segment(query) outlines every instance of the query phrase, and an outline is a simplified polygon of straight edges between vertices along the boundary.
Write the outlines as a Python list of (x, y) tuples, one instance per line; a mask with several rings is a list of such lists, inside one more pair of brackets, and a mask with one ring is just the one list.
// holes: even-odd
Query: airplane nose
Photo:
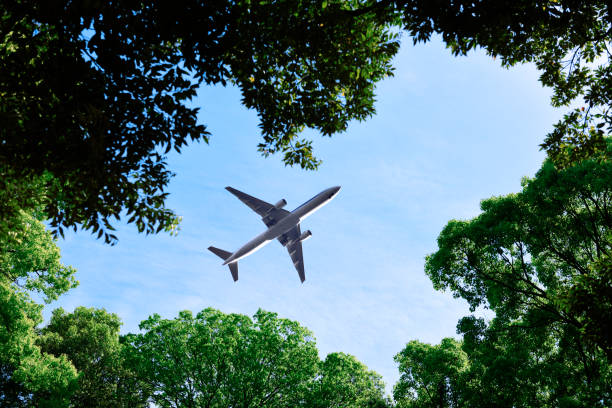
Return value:
[(331, 188), (330, 188), (332, 196), (336, 195), (339, 191), (341, 188), (341, 186), (336, 186)]

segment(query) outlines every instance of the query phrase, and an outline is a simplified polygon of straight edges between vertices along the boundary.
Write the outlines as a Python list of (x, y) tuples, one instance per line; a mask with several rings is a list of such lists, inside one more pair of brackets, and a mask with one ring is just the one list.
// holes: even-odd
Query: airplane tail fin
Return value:
[[(208, 249), (216, 255), (225, 260), (233, 254), (224, 250), (211, 246)], [(229, 264), (228, 265), (234, 281), (238, 281), (238, 267), (237, 262), (233, 262)]]

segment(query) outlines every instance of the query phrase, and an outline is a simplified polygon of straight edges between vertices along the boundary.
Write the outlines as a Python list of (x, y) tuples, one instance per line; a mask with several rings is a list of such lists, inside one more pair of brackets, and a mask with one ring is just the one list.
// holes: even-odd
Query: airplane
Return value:
[(302, 247), (302, 242), (312, 236), (310, 230), (300, 232), (300, 222), (330, 201), (340, 190), (340, 186), (331, 187), (323, 191), (290, 212), (282, 208), (287, 204), (286, 200), (282, 199), (273, 205), (244, 193), (229, 186), (225, 188), (262, 217), (262, 221), (269, 228), (233, 253), (211, 246), (207, 249), (224, 260), (223, 265), (228, 265), (234, 281), (238, 281), (238, 261), (254, 252), (276, 238), (288, 251), (302, 283), (305, 281), (305, 277)]

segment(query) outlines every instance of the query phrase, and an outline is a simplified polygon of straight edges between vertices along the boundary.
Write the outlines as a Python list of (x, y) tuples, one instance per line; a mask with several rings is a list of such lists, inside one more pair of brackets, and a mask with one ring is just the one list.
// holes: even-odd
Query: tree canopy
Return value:
[(309, 141), (296, 138), (306, 126), (327, 135), (346, 130), (349, 120), (364, 120), (374, 112), (374, 84), (392, 72), (390, 61), (399, 47), (394, 35), (371, 15), (352, 19), (337, 13), (338, 7), (356, 8), (366, 2), (302, 2), (242, 1), (202, 2), (197, 0), (149, 2), (122, 0), (107, 2), (68, 2), (57, 0), (42, 3), (12, 0), (3, 6), (0, 22), (0, 175), (7, 189), (26, 194), (2, 205), (2, 219), (14, 212), (10, 204), (28, 205), (28, 190), (18, 188), (32, 180), (44, 183), (45, 211), (56, 231), (79, 225), (114, 243), (112, 220), (124, 215), (143, 232), (151, 233), (176, 227), (177, 216), (164, 206), (167, 185), (172, 174), (166, 167), (164, 154), (173, 149), (179, 152), (190, 141), (208, 141), (209, 135), (197, 116), (199, 108), (189, 104), (201, 84), (234, 84), (241, 90), (243, 105), (258, 112), (263, 139), (258, 148), (265, 155), (281, 152), (285, 163), (313, 169), (318, 165)]
[(163, 319), (156, 314), (141, 323), (142, 334), (130, 334), (125, 337), (129, 357), (139, 379), (145, 384), (153, 402), (159, 407), (239, 407), (254, 406), (277, 407), (384, 407), (384, 385), (379, 375), (366, 367), (352, 356), (341, 353), (331, 353), (321, 362), (312, 333), (295, 321), (280, 318), (274, 313), (259, 310), (252, 318), (238, 314), (226, 314), (208, 307), (196, 315), (184, 310), (176, 319)]
[(400, 378), (394, 387), (393, 396), (399, 407), (429, 407), (433, 408), (446, 407), (464, 407), (462, 383), (462, 374), (468, 367), (467, 355), (461, 349), (461, 343), (451, 338), (444, 338), (439, 345), (430, 345), (413, 340), (409, 342), (403, 350), (396, 355), (394, 359), (399, 365)]
[(38, 337), (36, 326), (42, 323), (42, 305), (35, 303), (30, 294), (35, 293), (45, 301), (50, 302), (77, 285), (73, 268), (60, 264), (60, 252), (51, 235), (40, 221), (25, 212), (20, 212), (14, 229), (7, 234), (0, 234), (0, 316), (0, 403), (4, 406), (20, 405), (29, 401), (33, 392), (40, 396), (38, 402), (39, 406), (52, 406), (65, 403), (67, 396), (75, 388), (76, 371), (66, 356), (59, 355), (55, 357), (42, 351), (36, 343)]
[(298, 401), (304, 391), (305, 384), (315, 373), (318, 359), (315, 343), (310, 332), (295, 322), (278, 318), (273, 313), (258, 311), (252, 321), (247, 315), (227, 314), (208, 308), (194, 316), (188, 311), (181, 312), (176, 319), (163, 319), (155, 314), (140, 324), (143, 334), (128, 335), (126, 341), (132, 348), (139, 377), (150, 387), (153, 402), (160, 407), (232, 407), (258, 405), (271, 407), (292, 405)]
[[(609, 329), (612, 298), (610, 290), (609, 256), (612, 249), (611, 228), (612, 166), (608, 156), (603, 160), (589, 159), (560, 170), (547, 161), (533, 179), (524, 179), (522, 192), (501, 197), (494, 197), (481, 202), (482, 214), (470, 221), (451, 220), (438, 237), (439, 250), (426, 258), (426, 271), (436, 289), (447, 289), (468, 302), (472, 311), (481, 306), (492, 310), (496, 316), (489, 322), (469, 315), (458, 323), (458, 332), (464, 335), (463, 349), (470, 359), (471, 386), (468, 400), (494, 401), (499, 406), (606, 406), (612, 403), (612, 374), (609, 362), (612, 357)], [(608, 155), (612, 154), (612, 141), (608, 141)]]
[(112, 224), (123, 216), (141, 232), (174, 231), (180, 218), (165, 206), (166, 188), (172, 175), (164, 156), (172, 149), (180, 152), (189, 141), (208, 141), (209, 135), (191, 101), (200, 85), (231, 84), (241, 89), (243, 105), (257, 111), (263, 138), (258, 147), (264, 156), (280, 152), (286, 164), (314, 170), (318, 165), (309, 140), (298, 138), (302, 129), (311, 128), (326, 136), (345, 130), (352, 119), (363, 120), (374, 113), (374, 85), (392, 72), (391, 59), (400, 47), (396, 33), (403, 28), (415, 42), (431, 40), (433, 34), (440, 34), (454, 54), (464, 54), (480, 46), (506, 66), (532, 61), (541, 70), (541, 83), (553, 89), (552, 105), (561, 106), (584, 100), (584, 106), (570, 111), (552, 130), (542, 145), (559, 167), (605, 150), (604, 138), (612, 127), (610, 110), (612, 70), (609, 65), (612, 19), (607, 1), (553, 0), (494, 0), (466, 1), (345, 0), (293, 2), (277, 1), (224, 1), (211, 3), (191, 0), (145, 3), (128, 0), (78, 3), (55, 0), (41, 3), (12, 0), (4, 5), (0, 22), (0, 120), (2, 199), (0, 214), (6, 224), (19, 209), (32, 207), (33, 185), (43, 185), (41, 200), (56, 232), (62, 234), (64, 228), (82, 226), (111, 243), (116, 241)]
[[(497, 317), (510, 322), (533, 313), (545, 322), (561, 322), (582, 331), (592, 325), (591, 319), (599, 320), (600, 308), (610, 304), (609, 291), (602, 283), (590, 288), (595, 291), (591, 300), (571, 308), (566, 307), (569, 293), (577, 290), (573, 285), (592, 280), (596, 282), (606, 276), (593, 277), (593, 268), (607, 261), (612, 245), (610, 238), (612, 226), (612, 207), (610, 202), (612, 183), (612, 165), (609, 160), (601, 161), (587, 160), (560, 171), (549, 162), (545, 163), (533, 180), (524, 179), (521, 193), (484, 200), (481, 205), (483, 213), (472, 221), (450, 221), (438, 238), (439, 251), (427, 257), (426, 270), (436, 289), (449, 288), (454, 294), (467, 300), (473, 310), (481, 305), (495, 311)], [(597, 347), (612, 357), (612, 346), (609, 335), (597, 336), (593, 332), (589, 336)], [(610, 141), (608, 154), (612, 154), (612, 141)]]
[(62, 308), (54, 309), (49, 323), (40, 332), (37, 343), (46, 354), (67, 357), (79, 373), (77, 386), (69, 396), (69, 406), (76, 407), (147, 407), (148, 396), (146, 387), (136, 379), (133, 371), (127, 362), (124, 347), (120, 342), (119, 331), (122, 322), (117, 315), (101, 309), (88, 308), (80, 306), (71, 313), (66, 313)]
[(386, 407), (387, 402), (384, 397), (384, 384), (380, 375), (370, 370), (353, 356), (343, 353), (329, 353), (324, 360), (319, 362), (316, 379), (310, 383), (305, 406), (311, 408), (339, 408), (343, 407), (368, 408)]
[[(439, 34), (455, 55), (463, 55), (480, 46), (506, 67), (532, 61), (541, 72), (540, 82), (553, 90), (551, 102), (555, 107), (574, 106), (553, 128), (541, 146), (548, 152), (548, 160), (533, 180), (525, 180), (521, 193), (483, 200), (481, 216), (469, 221), (450, 220), (438, 239), (439, 250), (427, 258), (426, 270), (436, 289), (447, 290), (468, 301), (471, 308), (486, 307), (496, 314), (490, 322), (470, 316), (459, 321), (458, 332), (463, 335), (462, 349), (468, 357), (468, 365), (455, 389), (463, 401), (462, 406), (606, 406), (610, 404), (611, 375), (609, 362), (612, 357), (610, 330), (612, 301), (610, 265), (611, 234), (610, 193), (612, 178), (610, 171), (612, 115), (610, 110), (612, 74), (610, 66), (610, 41), (612, 34), (612, 16), (609, 2), (564, 0), (504, 1), (481, 1), (471, 2), (383, 1), (371, 10), (383, 16), (396, 12), (415, 42), (429, 41), (433, 34)], [(417, 401), (429, 396), (412, 388)], [(419, 366), (412, 365), (406, 370), (416, 370)]]

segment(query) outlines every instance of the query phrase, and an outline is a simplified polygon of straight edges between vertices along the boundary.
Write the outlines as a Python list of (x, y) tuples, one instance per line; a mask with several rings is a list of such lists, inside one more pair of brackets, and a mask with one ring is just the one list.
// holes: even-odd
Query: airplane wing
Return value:
[(299, 224), (279, 237), (277, 238), (281, 244), (286, 247), (297, 271), (299, 275), (301, 282), (305, 282), (304, 260), (303, 262), (302, 242), (298, 239), (301, 235), (300, 227)]
[(268, 228), (275, 224), (289, 213), (289, 211), (282, 209), (278, 209), (273, 205), (262, 200), (258, 199), (240, 191), (228, 186), (226, 189), (227, 190), (234, 195), (259, 215), (262, 217), (262, 220)]

